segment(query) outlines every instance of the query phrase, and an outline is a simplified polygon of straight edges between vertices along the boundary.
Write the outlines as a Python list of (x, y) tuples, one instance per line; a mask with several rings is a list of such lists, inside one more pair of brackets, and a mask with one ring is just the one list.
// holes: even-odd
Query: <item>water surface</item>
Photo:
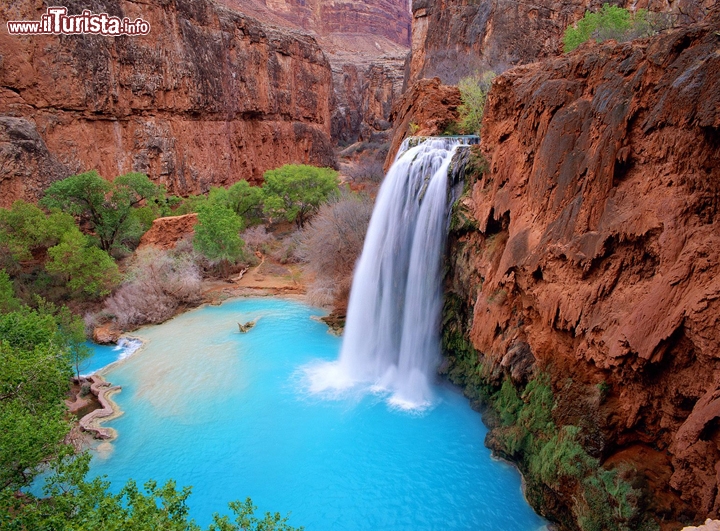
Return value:
[[(101, 444), (93, 461), (92, 474), (107, 474), (117, 490), (130, 477), (141, 483), (151, 478), (161, 482), (174, 477), (179, 486), (192, 485), (191, 514), (202, 525), (207, 525), (213, 512), (226, 512), (226, 502), (250, 496), (261, 511), (291, 512), (290, 523), (310, 531), (339, 530), (537, 530), (544, 524), (522, 498), (520, 475), (513, 467), (492, 459), (483, 444), (486, 431), (479, 416), (455, 388), (441, 385), (433, 388), (434, 405), (420, 414), (389, 408), (385, 396), (359, 391), (330, 399), (310, 393), (305, 377), (307, 366), (338, 358), (340, 339), (327, 333), (327, 326), (310, 318), (322, 312), (295, 301), (279, 299), (243, 299), (194, 310), (162, 325), (143, 329), (136, 334), (148, 341), (143, 350), (107, 371), (107, 380), (124, 387), (114, 398), (125, 414), (108, 424), (120, 433), (113, 445)], [(256, 327), (246, 334), (239, 334), (237, 324), (260, 317)]]

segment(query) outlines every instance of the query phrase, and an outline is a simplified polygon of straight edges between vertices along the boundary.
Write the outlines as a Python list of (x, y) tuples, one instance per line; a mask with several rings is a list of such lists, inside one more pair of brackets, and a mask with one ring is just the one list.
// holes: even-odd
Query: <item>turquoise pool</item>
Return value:
[[(101, 443), (93, 460), (92, 475), (106, 474), (117, 489), (130, 477), (141, 483), (151, 478), (161, 482), (174, 477), (179, 486), (192, 485), (191, 514), (200, 525), (208, 525), (212, 512), (226, 512), (228, 501), (250, 496), (261, 511), (291, 512), (290, 523), (311, 530), (538, 530), (545, 525), (522, 497), (520, 474), (510, 465), (493, 459), (483, 443), (486, 432), (480, 417), (456, 388), (440, 384), (433, 389), (433, 406), (419, 413), (391, 408), (382, 394), (359, 390), (330, 398), (310, 393), (305, 367), (337, 358), (341, 341), (314, 318), (322, 312), (296, 301), (266, 298), (234, 300), (217, 307), (202, 307), (158, 326), (144, 328), (136, 334), (147, 341), (143, 350), (107, 371), (106, 379), (124, 388), (114, 398), (125, 414), (109, 423), (120, 435), (110, 446)], [(237, 323), (259, 318), (257, 325), (247, 334), (238, 333)]]

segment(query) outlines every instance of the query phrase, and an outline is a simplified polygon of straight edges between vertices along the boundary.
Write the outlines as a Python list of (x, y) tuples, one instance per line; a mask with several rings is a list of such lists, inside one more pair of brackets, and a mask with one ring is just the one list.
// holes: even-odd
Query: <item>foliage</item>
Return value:
[(147, 217), (133, 211), (144, 204), (148, 206), (164, 199), (164, 190), (151, 182), (146, 175), (138, 173), (129, 173), (118, 177), (111, 183), (103, 179), (94, 170), (55, 182), (48, 189), (40, 204), (51, 209), (58, 209), (79, 217), (89, 223), (97, 238), (101, 249), (108, 252), (118, 249), (123, 250), (136, 244), (142, 234), (149, 228)]
[(239, 235), (243, 227), (242, 219), (234, 212), (228, 208), (218, 203), (209, 202), (198, 211), (198, 222), (195, 226), (193, 245), (195, 249), (212, 263), (234, 263), (242, 256), (244, 244)]
[(459, 113), (459, 129), (465, 134), (479, 134), (481, 129), (485, 104), (492, 82), (496, 75), (493, 71), (487, 71), (481, 75), (478, 74), (461, 79), (457, 85), (460, 91), (462, 104), (458, 109)]
[(173, 316), (177, 308), (182, 304), (191, 304), (199, 301), (201, 290), (201, 276), (194, 255), (177, 251), (162, 251), (152, 247), (137, 250), (125, 280), (118, 290), (105, 301), (104, 313), (114, 319), (121, 328), (135, 327), (145, 324), (162, 322)]
[(622, 42), (631, 39), (650, 35), (654, 33), (647, 10), (642, 9), (632, 12), (624, 8), (604, 3), (600, 11), (594, 13), (589, 11), (575, 24), (567, 28), (563, 37), (564, 51), (569, 52), (575, 49), (581, 44), (593, 37), (598, 43), (611, 38)]
[(9, 312), (17, 310), (20, 308), (20, 301), (15, 296), (14, 286), (12, 281), (6, 271), (0, 269), (0, 313)]
[(337, 191), (337, 172), (330, 168), (322, 168), (305, 165), (286, 165), (277, 169), (265, 172), (263, 188), (264, 198), (264, 213), (272, 218), (284, 218), (290, 222), (295, 222), (298, 228), (303, 228), (306, 221), (331, 195)]
[(3, 257), (0, 267), (17, 270), (20, 261), (32, 259), (32, 252), (37, 249), (49, 247), (58, 243), (64, 234), (73, 230), (77, 230), (72, 216), (66, 213), (56, 212), (46, 215), (41, 209), (34, 205), (18, 199), (9, 209), (0, 209), (0, 253)]
[(49, 259), (45, 267), (48, 272), (62, 277), (71, 291), (77, 294), (81, 293), (91, 298), (98, 298), (107, 295), (120, 280), (118, 268), (115, 262), (106, 252), (91, 245), (87, 237), (83, 235), (77, 229), (67, 233), (59, 244), (48, 249)]
[(262, 188), (250, 185), (247, 181), (241, 180), (234, 184), (228, 189), (213, 187), (210, 191), (208, 198), (210, 202), (218, 203), (228, 208), (237, 214), (243, 221), (245, 226), (257, 225), (263, 221), (263, 192)]
[(307, 269), (313, 273), (315, 279), (308, 289), (308, 295), (316, 305), (329, 304), (340, 293), (349, 293), (354, 268), (362, 250), (373, 207), (372, 200), (367, 196), (346, 191), (320, 207), (318, 213), (302, 232), (300, 245), (296, 252), (298, 257), (307, 264)]

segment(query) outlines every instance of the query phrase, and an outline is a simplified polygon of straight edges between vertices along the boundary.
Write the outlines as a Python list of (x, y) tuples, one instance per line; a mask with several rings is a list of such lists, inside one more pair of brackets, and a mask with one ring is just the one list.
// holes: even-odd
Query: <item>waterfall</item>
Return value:
[(368, 382), (374, 389), (390, 392), (390, 403), (403, 408), (421, 408), (430, 404), (432, 398), (431, 385), (440, 356), (440, 319), (442, 307), (442, 259), (448, 228), (448, 171), (451, 160), (458, 146), (469, 142), (467, 138), (444, 138), (408, 139), (403, 144), (379, 191), (362, 252), (354, 273), (343, 342), (339, 359), (330, 370), (324, 369), (311, 374), (313, 390), (345, 388)]

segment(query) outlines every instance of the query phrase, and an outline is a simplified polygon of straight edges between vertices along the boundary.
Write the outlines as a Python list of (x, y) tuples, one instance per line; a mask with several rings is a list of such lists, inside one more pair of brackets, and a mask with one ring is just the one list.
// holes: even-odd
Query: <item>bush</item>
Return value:
[(496, 75), (493, 71), (487, 71), (481, 76), (477, 75), (468, 77), (461, 79), (458, 85), (461, 95), (462, 104), (459, 108), (459, 129), (465, 134), (479, 134), (481, 129), (483, 114), (486, 101), (492, 82)]
[(77, 295), (81, 294), (90, 298), (97, 298), (107, 295), (113, 289), (120, 279), (117, 265), (106, 252), (90, 245), (87, 237), (76, 230), (67, 233), (59, 244), (48, 249), (49, 259), (45, 267), (48, 272), (62, 277), (71, 291)]
[(239, 235), (243, 227), (243, 222), (237, 214), (228, 208), (218, 203), (209, 202), (198, 211), (198, 222), (195, 226), (193, 245), (195, 249), (213, 264), (222, 263), (224, 270), (229, 263), (235, 263), (243, 254), (244, 243)]
[(354, 268), (362, 250), (373, 206), (371, 199), (368, 196), (345, 191), (342, 195), (322, 206), (315, 217), (302, 233), (300, 245), (296, 253), (299, 258), (307, 264), (307, 270), (314, 274), (315, 280), (308, 288), (308, 295), (317, 304), (328, 304), (338, 295), (344, 292), (349, 292)]
[(569, 52), (575, 49), (581, 44), (593, 38), (598, 42), (613, 39), (621, 42), (654, 34), (656, 32), (651, 22), (651, 18), (646, 10), (642, 9), (632, 12), (626, 9), (614, 5), (604, 4), (598, 13), (586, 12), (583, 18), (573, 25), (567, 28), (563, 37), (564, 51)]
[(162, 322), (173, 316), (177, 308), (182, 304), (193, 304), (201, 299), (201, 274), (192, 254), (163, 251), (150, 247), (138, 250), (128, 272), (126, 280), (116, 292), (105, 302), (104, 313), (112, 316), (120, 327), (125, 329), (145, 324)]
[(337, 193), (337, 171), (330, 168), (322, 168), (305, 165), (285, 165), (277, 169), (265, 172), (263, 188), (264, 198), (264, 213), (272, 218), (279, 219), (283, 218), (290, 222), (295, 222), (298, 228), (302, 229), (310, 216), (317, 211), (321, 204), (327, 201), (333, 193)]
[(270, 250), (270, 246), (276, 239), (272, 234), (268, 233), (264, 225), (257, 225), (259, 226), (252, 227), (246, 230), (242, 233), (242, 239), (245, 243), (246, 248), (254, 252), (260, 252), (266, 255)]
[[(117, 177), (112, 183), (105, 180), (95, 170), (54, 182), (47, 191), (40, 204), (51, 209), (58, 209), (79, 217), (88, 223), (98, 240), (100, 248), (107, 252), (117, 250), (121, 252), (135, 246), (153, 218), (160, 214), (161, 209), (158, 205), (164, 198), (164, 189), (152, 183), (146, 175), (137, 173), (130, 173)], [(143, 205), (151, 207), (149, 211), (142, 213), (134, 212)], [(152, 216), (147, 215), (152, 212)]]

